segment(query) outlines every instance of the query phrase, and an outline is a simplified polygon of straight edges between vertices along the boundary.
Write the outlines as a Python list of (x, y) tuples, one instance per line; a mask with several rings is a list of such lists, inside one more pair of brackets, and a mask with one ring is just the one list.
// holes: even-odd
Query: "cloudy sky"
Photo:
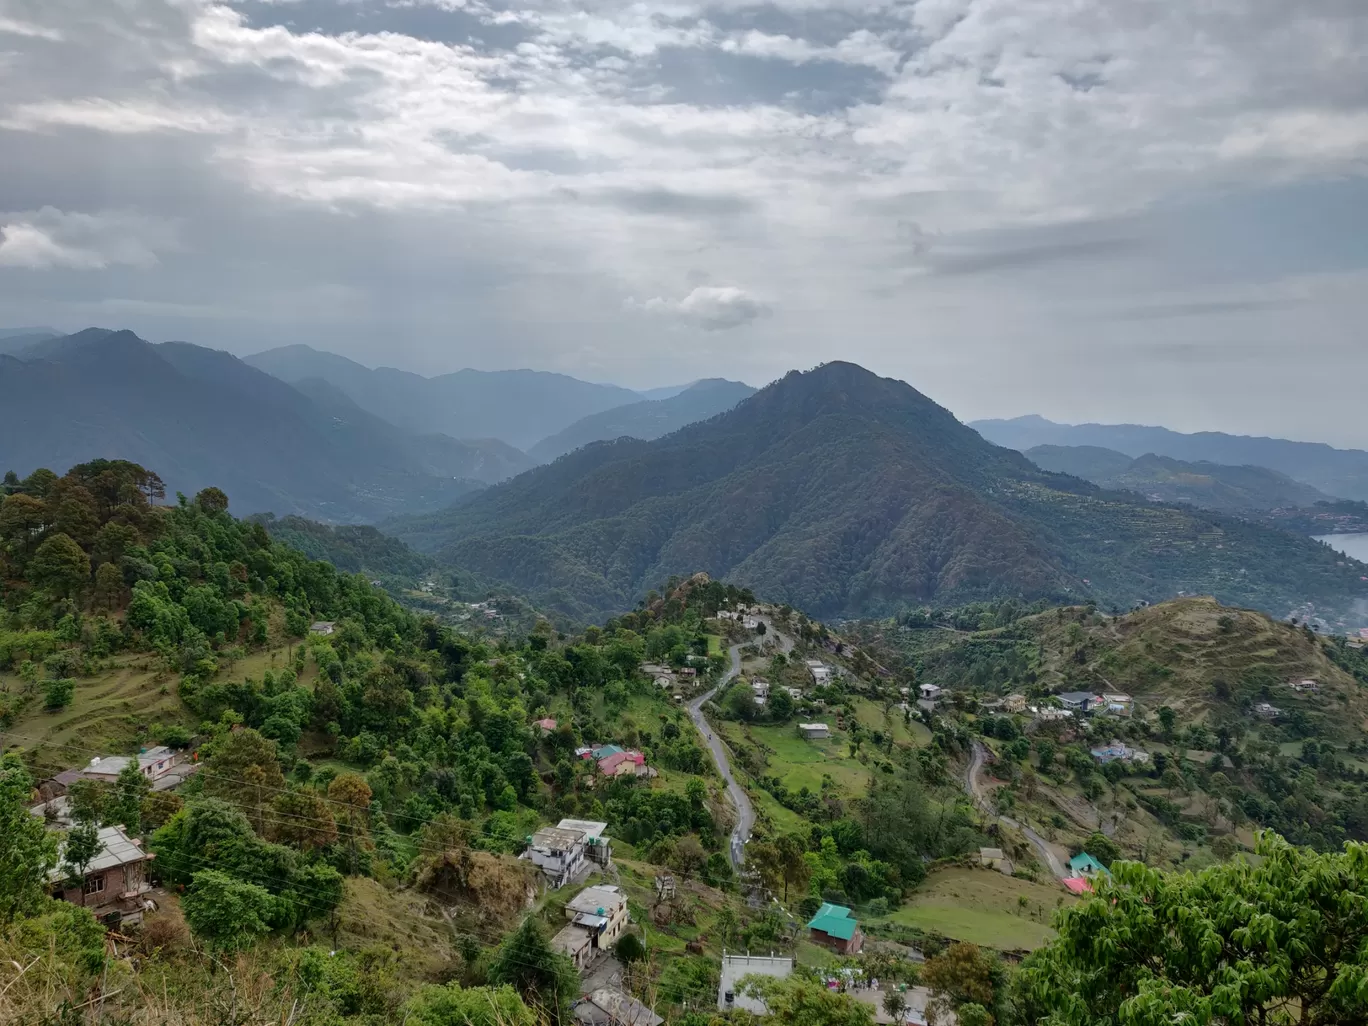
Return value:
[(643, 387), (720, 374), (761, 384), (786, 370), (840, 357), (909, 381), (963, 417), (1025, 414), (1276, 434), (1368, 446), (1368, 5), (1361, 0), (637, 0), (0, 0), (0, 326), (129, 327), (154, 340), (180, 338), (244, 354), (294, 341), (420, 372), (529, 366)]

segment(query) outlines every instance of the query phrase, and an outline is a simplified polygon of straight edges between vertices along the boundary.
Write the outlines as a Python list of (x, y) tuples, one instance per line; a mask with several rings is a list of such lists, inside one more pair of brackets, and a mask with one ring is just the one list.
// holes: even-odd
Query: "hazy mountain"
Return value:
[(630, 607), (638, 594), (673, 574), (704, 570), (821, 616), (887, 611), (912, 603), (1007, 595), (1060, 598), (1092, 595), (1109, 605), (1197, 592), (1283, 613), (1294, 600), (1339, 607), (1368, 592), (1358, 564), (1348, 565), (1319, 543), (1218, 514), (1150, 505), (1074, 478), (1042, 471), (1019, 453), (992, 445), (903, 382), (880, 378), (849, 363), (832, 363), (807, 373), (793, 372), (725, 413), (650, 442), (627, 439), (594, 443), (436, 514), (393, 520), (386, 530), (456, 566), (511, 584), (543, 604), (586, 616)]
[(686, 425), (726, 411), (756, 392), (749, 385), (724, 379), (703, 379), (673, 397), (632, 403), (583, 418), (562, 431), (539, 442), (527, 452), (535, 463), (548, 462), (591, 442), (627, 436), (647, 440), (660, 437)]
[(616, 386), (590, 383), (561, 374), (528, 370), (484, 372), (469, 369), (431, 378), (391, 368), (371, 369), (339, 356), (298, 344), (248, 356), (244, 362), (290, 383), (315, 376), (337, 387), (365, 410), (407, 430), (419, 434), (441, 433), (456, 438), (497, 438), (521, 450), (591, 414), (641, 400), (639, 394)]
[(693, 383), (636, 390), (638, 395), (645, 400), (661, 400), (671, 398), (679, 394), (698, 382)]
[(1071, 425), (1054, 423), (1034, 414), (1007, 420), (982, 420), (970, 424), (991, 442), (1021, 451), (1042, 445), (1106, 447), (1136, 458), (1149, 453), (1192, 462), (1204, 461), (1231, 466), (1254, 466), (1270, 468), (1332, 496), (1368, 501), (1368, 451), (1336, 448), (1325, 444), (1211, 432), (1186, 434), (1152, 426), (1087, 424)]
[(7, 397), (0, 409), (0, 466), (24, 474), (41, 465), (57, 470), (98, 457), (126, 459), (157, 468), (171, 489), (191, 493), (211, 483), (232, 494), (235, 512), (301, 513), (327, 520), (350, 521), (442, 506), (482, 486), (476, 475), (492, 482), (510, 472), (507, 455), (484, 446), (414, 437), (359, 410), (342, 408), (343, 399), (308, 395), (226, 353), (182, 343), (152, 345), (128, 331), (90, 330), (46, 341), (26, 351), (26, 360), (0, 356), (0, 383)]
[(5, 340), (18, 337), (52, 337), (63, 334), (56, 329), (45, 327), (12, 327), (10, 328), (0, 328), (0, 338)]
[(23, 329), (0, 329), (0, 355), (8, 355), (24, 358), (30, 350), (54, 338), (59, 337), (61, 333), (46, 328), (27, 328)]
[(1232, 513), (1243, 513), (1291, 507), (1308, 507), (1335, 500), (1324, 493), (1278, 472), (1258, 466), (1229, 466), (1208, 462), (1188, 462), (1148, 453), (1136, 459), (1112, 450), (1089, 446), (1078, 447), (1043, 445), (1026, 450), (1025, 455), (1043, 469), (1078, 476), (1106, 488), (1135, 491), (1155, 501), (1189, 504)]

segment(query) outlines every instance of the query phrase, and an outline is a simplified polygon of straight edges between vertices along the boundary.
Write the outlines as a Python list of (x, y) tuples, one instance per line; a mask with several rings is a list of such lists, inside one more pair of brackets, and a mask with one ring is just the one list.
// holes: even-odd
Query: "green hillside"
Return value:
[[(1013, 795), (1026, 785), (1025, 767), (1039, 771), (1028, 787), (1044, 824), (1060, 813), (1075, 821), (1079, 841), (1097, 827), (1100, 809), (1116, 811), (1128, 824), (1117, 837), (1139, 851), (1156, 830), (1186, 844), (1228, 834), (1252, 844), (1251, 827), (1271, 827), (1297, 842), (1331, 848), (1347, 838), (1368, 840), (1368, 660), (1362, 649), (1256, 612), (1224, 607), (1207, 597), (1172, 601), (1113, 618), (1080, 606), (1031, 613), (1007, 604), (973, 610), (986, 630), (956, 629), (944, 614), (919, 614), (909, 623), (865, 623), (851, 633), (880, 658), (914, 673), (918, 681), (948, 687), (959, 715), (971, 715), (977, 705), (1016, 692), (1039, 704), (1062, 692), (1126, 693), (1134, 698), (1134, 714), (1031, 726), (1035, 740), (1016, 741), (1031, 717), (1018, 715), (1016, 727), (985, 727)], [(1156, 756), (1146, 768), (1103, 779), (1086, 751), (1116, 737)], [(1039, 738), (1051, 741), (1049, 762), (1040, 764)], [(1314, 691), (1293, 689), (1302, 679), (1315, 681)]]
[(390, 521), (384, 528), (441, 561), (506, 583), (546, 605), (592, 620), (627, 607), (644, 588), (668, 575), (703, 569), (820, 616), (865, 615), (923, 602), (953, 603), (994, 596), (1075, 600), (1091, 595), (1106, 605), (1162, 600), (1183, 592), (1215, 594), (1224, 601), (1282, 612), (1309, 600), (1326, 609), (1346, 609), (1368, 590), (1361, 574), (1322, 545), (1217, 514), (1155, 505), (1039, 469), (1015, 451), (995, 447), (908, 386), (843, 362), (778, 380), (727, 413), (651, 442), (623, 440), (593, 444), (442, 512)]
[(1063, 446), (1043, 445), (1026, 450), (1025, 455), (1044, 470), (1075, 475), (1109, 489), (1134, 491), (1154, 501), (1188, 504), (1229, 513), (1249, 513), (1285, 508), (1314, 507), (1318, 503), (1335, 501), (1329, 496), (1284, 474), (1259, 466), (1231, 466), (1207, 462), (1188, 462), (1150, 453), (1134, 459), (1116, 451), (1090, 446)]

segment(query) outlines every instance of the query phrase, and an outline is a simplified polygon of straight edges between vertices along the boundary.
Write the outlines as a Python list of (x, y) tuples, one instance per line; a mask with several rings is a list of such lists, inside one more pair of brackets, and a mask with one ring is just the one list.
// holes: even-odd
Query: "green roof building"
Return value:
[(841, 954), (857, 954), (863, 945), (863, 936), (850, 908), (824, 902), (807, 926), (813, 941)]
[(1070, 859), (1069, 868), (1075, 877), (1093, 877), (1099, 873), (1110, 875), (1109, 870), (1095, 858), (1086, 852), (1082, 852)]

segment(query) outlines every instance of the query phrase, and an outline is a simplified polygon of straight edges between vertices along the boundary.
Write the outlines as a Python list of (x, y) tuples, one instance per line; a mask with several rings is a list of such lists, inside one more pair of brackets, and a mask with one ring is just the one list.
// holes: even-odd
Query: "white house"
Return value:
[(826, 739), (830, 738), (830, 731), (827, 723), (799, 723), (798, 728), (801, 736), (807, 740)]
[(1062, 707), (1067, 710), (1085, 713), (1091, 711), (1097, 706), (1101, 704), (1101, 697), (1092, 692), (1086, 692), (1078, 691), (1063, 693), (1057, 696)]
[(553, 888), (559, 888), (580, 878), (589, 868), (585, 853), (585, 834), (583, 830), (564, 829), (557, 827), (543, 827), (528, 838), (528, 847), (520, 857), (527, 859), (540, 868)]
[(1130, 695), (1122, 693), (1104, 693), (1102, 697), (1102, 710), (1111, 715), (1129, 716), (1133, 710), (1134, 703)]
[[(164, 746), (158, 746), (140, 753), (136, 757), (139, 770), (146, 779), (155, 781), (165, 775), (175, 764), (175, 752)], [(122, 770), (133, 761), (133, 757), (117, 756), (97, 756), (83, 769), (81, 775), (85, 778), (102, 782), (114, 782)]]
[(335, 633), (335, 622), (331, 621), (318, 621), (311, 624), (310, 628), (310, 632), (315, 635), (326, 636)]
[(820, 686), (830, 682), (832, 675), (832, 670), (819, 660), (809, 659), (806, 663), (807, 668), (815, 684)]
[(565, 912), (572, 925), (582, 928), (590, 934), (593, 947), (605, 950), (613, 946), (626, 928), (630, 921), (625, 893), (616, 885), (597, 885), (585, 889), (565, 905)]
[(768, 1015), (768, 1009), (763, 1001), (740, 992), (739, 981), (749, 975), (753, 975), (784, 979), (791, 975), (794, 965), (793, 958), (784, 957), (728, 954), (724, 949), (723, 953), (717, 1003), (718, 1011), (728, 1012), (738, 1008), (756, 1015)]
[(609, 838), (605, 836), (607, 822), (565, 818), (557, 824), (558, 829), (583, 831), (584, 835), (585, 855), (590, 861), (601, 866), (607, 866), (611, 861), (612, 848)]
[(1272, 719), (1277, 717), (1281, 714), (1281, 710), (1267, 702), (1260, 702), (1254, 706), (1253, 711), (1256, 715), (1265, 718)]
[(934, 701), (940, 697), (943, 689), (933, 684), (928, 683), (924, 683), (918, 686), (921, 699), (929, 701)]

